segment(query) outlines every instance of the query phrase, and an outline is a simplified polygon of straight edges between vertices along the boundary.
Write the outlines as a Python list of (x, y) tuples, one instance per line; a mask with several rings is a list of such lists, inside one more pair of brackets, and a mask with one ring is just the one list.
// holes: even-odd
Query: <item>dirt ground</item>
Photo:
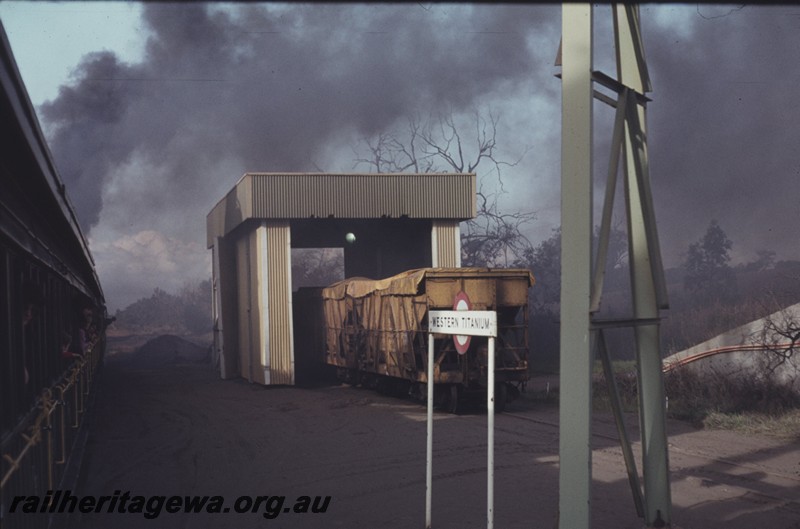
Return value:
[[(102, 373), (82, 478), (75, 495), (186, 496), (222, 496), (229, 513), (167, 513), (164, 508), (153, 520), (136, 513), (98, 513), (74, 515), (67, 521), (70, 527), (103, 528), (257, 528), (423, 528), (425, 519), (425, 469), (426, 411), (424, 405), (362, 389), (336, 385), (309, 388), (257, 386), (242, 380), (221, 380), (208, 362), (207, 350), (174, 337), (160, 337), (136, 350), (121, 338), (112, 343)], [(697, 430), (684, 422), (668, 422), (673, 505), (672, 526), (687, 529), (800, 528), (800, 443), (719, 431)], [(558, 407), (526, 395), (496, 417), (495, 526), (499, 528), (557, 528), (558, 492)], [(478, 410), (464, 415), (434, 414), (433, 528), (485, 527), (486, 523), (486, 415)], [(593, 432), (592, 527), (626, 529), (644, 526), (635, 512), (612, 416), (595, 413)], [(325, 512), (294, 513), (291, 508), (302, 497), (331, 497)], [(246, 496), (285, 496), (261, 504), (256, 512), (236, 513), (232, 506), (247, 507)], [(634, 438), (638, 439), (635, 416), (629, 419)], [(533, 389), (543, 389), (547, 379), (532, 382)]]

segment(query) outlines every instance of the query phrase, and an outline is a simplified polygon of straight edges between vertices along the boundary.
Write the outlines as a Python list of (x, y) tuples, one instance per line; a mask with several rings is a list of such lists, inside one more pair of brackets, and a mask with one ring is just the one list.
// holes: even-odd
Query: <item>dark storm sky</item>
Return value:
[[(107, 50), (86, 55), (57, 97), (39, 108), (55, 159), (84, 226), (96, 242), (100, 275), (132, 277), (118, 295), (141, 297), (153, 289), (151, 272), (130, 270), (130, 258), (155, 254), (164, 259), (163, 274), (185, 270), (184, 262), (209, 259), (204, 248), (205, 215), (245, 171), (346, 171), (352, 169), (356, 140), (401, 126), (407, 116), (442, 111), (466, 117), (476, 108), (502, 115), (498, 138), (510, 159), (530, 148), (520, 164), (503, 175), (508, 193), (501, 197), (507, 207), (537, 211), (538, 219), (529, 229), (535, 243), (559, 223), (560, 86), (553, 63), (560, 36), (561, 12), (559, 5), (325, 4), (280, 6), (152, 3), (143, 8), (147, 42), (142, 61), (128, 64)], [(679, 263), (688, 245), (700, 237), (714, 218), (734, 241), (733, 259), (748, 262), (761, 249), (775, 250), (779, 259), (799, 259), (800, 123), (800, 6), (702, 6), (644, 5), (641, 10), (645, 46), (653, 87), (648, 126), (652, 182), (665, 264)], [(611, 62), (610, 8), (596, 8), (596, 67), (614, 75)], [(599, 161), (607, 157), (609, 111), (597, 106), (596, 153)]]

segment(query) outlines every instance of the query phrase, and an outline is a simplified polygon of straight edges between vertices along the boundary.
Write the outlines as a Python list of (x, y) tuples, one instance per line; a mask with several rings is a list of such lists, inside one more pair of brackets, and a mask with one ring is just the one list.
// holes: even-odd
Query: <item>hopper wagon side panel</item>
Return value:
[[(423, 269), (409, 271), (389, 279), (377, 281), (350, 278), (324, 290), (324, 304), (326, 345), (325, 362), (347, 372), (349, 377), (358, 380), (366, 376), (390, 377), (416, 383), (427, 383), (427, 315), (429, 310), (450, 310), (457, 293), (462, 290), (469, 296), (473, 310), (496, 310), (498, 315), (497, 362), (496, 376), (498, 381), (523, 383), (528, 380), (528, 363), (527, 306), (528, 290), (534, 279), (526, 270), (454, 269)], [(473, 337), (468, 352), (462, 356), (457, 353), (450, 336), (436, 335), (435, 340), (435, 384), (459, 384), (467, 388), (486, 388), (487, 338)]]

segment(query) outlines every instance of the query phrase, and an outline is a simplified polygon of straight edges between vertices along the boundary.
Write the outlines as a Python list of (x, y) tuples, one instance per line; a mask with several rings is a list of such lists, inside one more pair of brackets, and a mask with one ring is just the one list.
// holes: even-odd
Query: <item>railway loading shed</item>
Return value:
[(412, 268), (433, 267), (460, 267), (460, 222), (476, 216), (476, 175), (470, 173), (404, 174), (247, 173), (214, 207), (207, 216), (207, 247), (212, 250), (214, 340), (213, 353), (223, 378), (241, 377), (260, 384), (294, 385), (296, 380), (295, 344), (292, 305), (291, 248), (343, 248), (345, 277), (383, 278)]

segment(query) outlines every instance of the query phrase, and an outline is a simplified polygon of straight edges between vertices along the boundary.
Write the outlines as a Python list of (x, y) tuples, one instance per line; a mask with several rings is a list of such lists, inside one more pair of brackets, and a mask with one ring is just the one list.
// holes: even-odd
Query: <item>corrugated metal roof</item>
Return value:
[(273, 173), (249, 173), (244, 175), (236, 185), (212, 210), (207, 217), (208, 247), (212, 246), (215, 237), (225, 235), (247, 219), (356, 218), (371, 218), (396, 217), (467, 220), (476, 216), (476, 176), (472, 173), (386, 174)]

